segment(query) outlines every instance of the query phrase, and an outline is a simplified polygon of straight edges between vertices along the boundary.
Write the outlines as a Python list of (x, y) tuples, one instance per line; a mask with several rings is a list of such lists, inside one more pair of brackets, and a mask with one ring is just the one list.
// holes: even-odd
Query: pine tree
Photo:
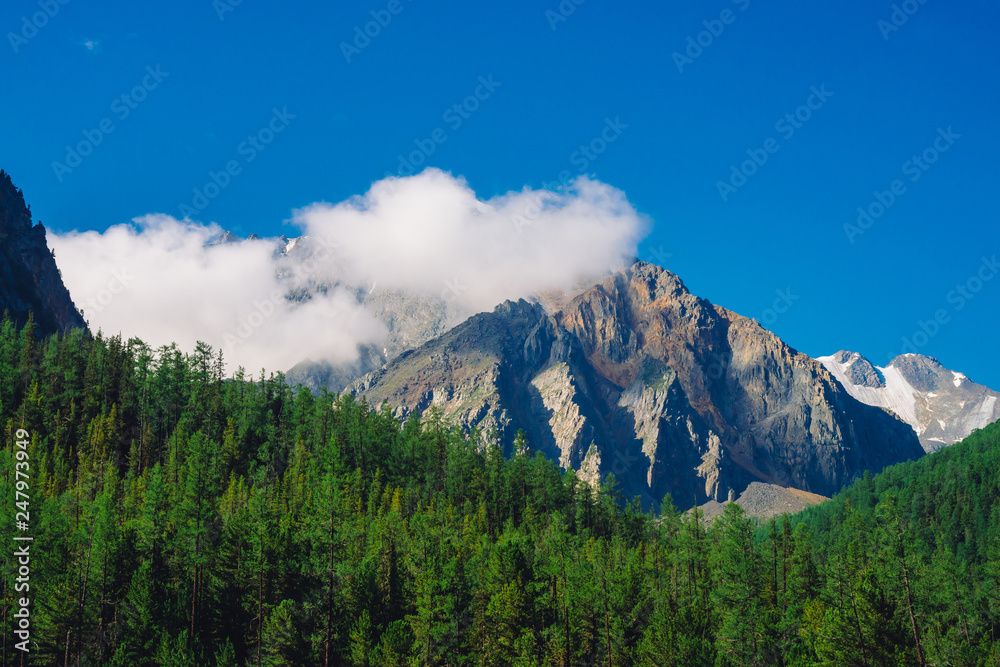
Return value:
[(713, 559), (714, 586), (711, 598), (722, 614), (716, 642), (720, 659), (731, 665), (760, 665), (769, 649), (768, 638), (759, 625), (766, 608), (761, 599), (764, 581), (761, 558), (754, 548), (754, 526), (737, 503), (728, 503), (723, 515), (712, 529), (719, 531), (719, 543)]

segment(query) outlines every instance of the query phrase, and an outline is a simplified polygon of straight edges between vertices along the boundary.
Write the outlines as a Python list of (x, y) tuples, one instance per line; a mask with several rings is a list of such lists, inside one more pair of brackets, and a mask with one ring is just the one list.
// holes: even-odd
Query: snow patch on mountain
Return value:
[(896, 357), (885, 367), (876, 367), (858, 353), (841, 351), (833, 355), (816, 358), (853, 397), (864, 403), (890, 410), (914, 429), (926, 451), (932, 451), (962, 439), (974, 430), (1000, 419), (1000, 393), (973, 382), (963, 373), (946, 369), (935, 359), (922, 355), (910, 353)]
[(836, 355), (817, 358), (855, 398), (868, 405), (889, 409), (914, 428), (918, 435), (922, 433), (916, 415), (916, 391), (905, 379), (897, 369), (890, 367), (874, 367), (882, 375), (885, 384), (881, 387), (872, 387), (853, 384), (847, 375), (850, 367), (856, 363), (866, 361), (858, 354), (854, 352), (845, 363), (837, 362)]

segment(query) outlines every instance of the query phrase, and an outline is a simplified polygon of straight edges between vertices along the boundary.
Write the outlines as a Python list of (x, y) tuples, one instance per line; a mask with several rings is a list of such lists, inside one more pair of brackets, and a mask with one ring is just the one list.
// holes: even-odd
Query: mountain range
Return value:
[(654, 504), (670, 492), (679, 506), (734, 500), (755, 481), (829, 496), (866, 469), (874, 470), (924, 454), (912, 428), (892, 414), (854, 399), (821, 363), (791, 348), (756, 322), (692, 295), (677, 276), (659, 267), (641, 262), (615, 273), (571, 300), (565, 308), (552, 314), (537, 303), (507, 301), (490, 313), (476, 314), (444, 335), (398, 357), (352, 384), (347, 390), (377, 405), (386, 400), (401, 415), (438, 406), (452, 422), (491, 434), (508, 448), (521, 427), (534, 447), (594, 484), (613, 472), (626, 494)]
[[(524, 428), (533, 446), (594, 483), (613, 472), (626, 489), (655, 504), (666, 490), (699, 504), (737, 500), (750, 506), (795, 508), (830, 494), (852, 476), (950, 444), (1000, 417), (997, 393), (923, 355), (902, 355), (880, 370), (855, 353), (843, 352), (814, 360), (791, 349), (753, 321), (690, 295), (678, 277), (654, 265), (637, 263), (629, 269), (584, 280), (572, 291), (534, 294), (529, 301), (509, 302), (488, 313), (472, 315), (446, 299), (363, 286), (351, 286), (358, 300), (386, 326), (386, 344), (359, 346), (357, 362), (337, 365), (306, 360), (287, 371), (289, 382), (353, 393), (375, 403), (388, 401), (400, 416), (438, 405), (456, 425), (491, 433), (509, 449), (517, 429)], [(847, 415), (849, 427), (835, 421), (822, 425), (802, 395), (798, 376), (781, 386), (797, 358), (816, 372), (811, 390), (823, 395), (840, 389), (836, 399), (822, 399), (823, 410)], [(622, 280), (631, 285), (636, 274), (676, 295), (677, 305), (657, 298), (641, 307), (641, 317), (623, 305), (642, 301)], [(731, 378), (732, 352), (717, 331), (713, 338), (701, 330), (709, 320), (714, 329), (744, 331), (743, 367)], [(318, 251), (309, 237), (291, 240), (280, 238), (276, 254), (300, 264)], [(877, 408), (909, 426), (902, 441), (879, 432), (881, 420), (864, 406)], [(623, 345), (626, 337), (633, 346), (622, 363), (607, 362), (618, 353), (581, 352), (587, 346)], [(301, 300), (344, 283), (315, 281), (295, 295)], [(832, 457), (816, 445), (831, 437), (839, 449)], [(586, 317), (577, 310), (595, 297), (601, 304)], [(660, 339), (647, 340), (642, 328), (662, 329)], [(809, 461), (819, 472), (804, 472), (796, 457)], [(757, 405), (742, 405), (737, 396), (758, 397)], [(888, 437), (896, 445), (890, 450), (872, 441)], [(533, 361), (513, 348), (536, 349)], [(693, 352), (664, 356), (662, 347)], [(775, 432), (760, 436), (776, 420), (783, 423)], [(671, 314), (644, 312), (649, 307), (671, 310)], [(613, 329), (622, 340), (602, 340)], [(621, 303), (607, 310), (610, 294)], [(648, 317), (669, 319), (670, 324), (654, 323)], [(853, 423), (856, 411), (869, 415)], [(782, 419), (795, 423), (790, 434)], [(764, 340), (781, 352), (768, 351)]]
[[(376, 345), (361, 345), (355, 362), (337, 365), (306, 359), (285, 374), (289, 383), (349, 392), (375, 406), (386, 402), (401, 418), (435, 408), (452, 423), (510, 451), (520, 429), (532, 447), (595, 486), (614, 476), (624, 493), (654, 507), (669, 493), (679, 507), (716, 507), (733, 499), (761, 516), (785, 507), (794, 510), (834, 493), (866, 470), (874, 471), (943, 447), (1000, 418), (999, 394), (923, 355), (900, 355), (883, 368), (848, 350), (816, 359), (796, 351), (755, 321), (691, 294), (677, 275), (642, 261), (581, 281), (574, 289), (533, 295), (529, 300), (505, 301), (490, 312), (474, 313), (454, 299), (368, 285), (301, 268), (324, 257), (325, 245), (311, 238), (274, 239), (279, 277), (288, 278), (288, 300), (302, 302), (333, 289), (346, 289), (386, 327), (386, 337)], [(41, 224), (33, 225), (21, 191), (0, 171), (0, 305), (20, 324), (33, 312), (42, 335), (86, 325), (63, 284)], [(261, 241), (224, 232), (208, 245)]]
[(895, 357), (884, 367), (877, 367), (858, 353), (840, 351), (833, 355), (818, 359), (856, 399), (867, 404), (891, 410), (912, 427), (918, 436), (925, 451), (931, 452), (961, 440), (975, 429), (981, 428), (1000, 419), (1000, 393), (973, 382), (965, 374), (944, 368), (937, 359), (919, 354), (906, 354)]
[[(832, 494), (866, 469), (875, 471), (956, 441), (1000, 417), (995, 393), (921, 355), (901, 355), (882, 370), (850, 351), (813, 359), (791, 348), (756, 322), (690, 294), (679, 277), (660, 267), (637, 262), (630, 267), (585, 279), (573, 290), (532, 295), (531, 299), (503, 303), (492, 312), (473, 314), (449, 299), (310, 276), (290, 291), (289, 298), (300, 301), (336, 288), (345, 288), (387, 328), (383, 344), (359, 346), (357, 361), (340, 365), (305, 359), (287, 372), (287, 381), (316, 389), (345, 390), (375, 405), (386, 401), (402, 417), (437, 406), (448, 420), (468, 431), (477, 429), (510, 451), (517, 431), (523, 429), (531, 446), (595, 485), (612, 473), (627, 493), (655, 506), (668, 491), (680, 506), (701, 505), (709, 515), (733, 499), (758, 516), (796, 510)], [(296, 267), (323, 255), (323, 245), (308, 237), (280, 238), (274, 247), (285, 273), (303, 275)], [(245, 242), (226, 231), (212, 243)]]
[[(286, 372), (286, 378), (293, 385), (301, 384), (315, 391), (324, 386), (333, 391), (341, 391), (354, 380), (380, 367), (400, 354), (444, 333), (473, 313), (456, 301), (436, 296), (429, 296), (353, 281), (335, 271), (320, 271), (313, 267), (325, 264), (326, 268), (337, 263), (335, 244), (331, 244), (306, 236), (290, 239), (282, 236), (274, 240), (273, 255), (277, 263), (277, 274), (289, 284), (286, 298), (292, 301), (303, 302), (336, 289), (346, 290), (370, 313), (385, 326), (386, 336), (378, 345), (368, 344), (358, 345), (356, 361), (336, 364), (321, 360), (305, 359)], [(255, 234), (244, 239), (228, 231), (224, 231), (205, 244), (211, 246), (251, 242), (260, 240)]]

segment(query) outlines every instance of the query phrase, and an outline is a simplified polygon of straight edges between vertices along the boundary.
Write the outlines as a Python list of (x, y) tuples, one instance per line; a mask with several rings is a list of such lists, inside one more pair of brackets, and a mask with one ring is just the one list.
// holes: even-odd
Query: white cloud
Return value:
[(523, 298), (545, 289), (571, 286), (578, 278), (613, 269), (634, 252), (648, 225), (617, 189), (583, 177), (561, 192), (522, 190), (482, 201), (463, 180), (434, 169), (415, 176), (380, 180), (366, 194), (335, 205), (318, 203), (296, 212), (295, 222), (311, 239), (331, 243), (332, 251), (313, 255), (322, 261), (289, 271), (285, 260), (275, 260), (273, 239), (206, 247), (207, 242), (222, 231), (219, 227), (155, 214), (99, 232), (52, 234), (49, 239), (69, 290), (94, 329), (141, 338), (156, 347), (173, 341), (190, 352), (198, 339), (222, 348), (231, 368), (285, 370), (305, 358), (336, 363), (355, 359), (357, 344), (380, 342), (385, 329), (357, 303), (355, 294), (347, 289), (331, 289), (300, 304), (285, 300), (287, 290), (319, 280), (354, 286), (392, 288), (455, 301), (469, 314), (490, 309), (505, 299)]
[(379, 341), (384, 328), (370, 316), (344, 290), (334, 290), (326, 296), (295, 304), (283, 298), (288, 287), (275, 277), (274, 243), (267, 240), (207, 247), (206, 243), (221, 231), (220, 227), (176, 220), (168, 216), (154, 215), (135, 220), (136, 224), (115, 225), (102, 233), (90, 232), (53, 235), (49, 238), (68, 289), (93, 329), (129, 337), (136, 336), (155, 346), (176, 342), (183, 350), (191, 351), (198, 339), (222, 349), (231, 370), (240, 364), (252, 372), (264, 367), (271, 371), (286, 370), (306, 357), (340, 362), (354, 359), (357, 343)]
[(413, 177), (385, 179), (374, 184), (367, 194), (335, 205), (315, 204), (297, 212), (295, 220), (310, 236), (336, 239), (338, 260), (330, 267), (335, 277), (350, 276), (356, 280), (456, 299), (474, 312), (490, 309), (503, 300), (526, 297), (542, 289), (570, 287), (577, 279), (619, 266), (624, 255), (635, 255), (637, 243), (646, 233), (647, 224), (628, 202), (623, 192), (583, 176), (562, 192), (523, 190), (481, 201), (463, 180), (431, 168)]

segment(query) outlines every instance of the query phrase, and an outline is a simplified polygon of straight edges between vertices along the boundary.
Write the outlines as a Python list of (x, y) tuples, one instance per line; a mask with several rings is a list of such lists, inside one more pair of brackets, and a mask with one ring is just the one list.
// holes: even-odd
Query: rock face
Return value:
[[(350, 382), (380, 367), (400, 354), (444, 333), (471, 314), (454, 301), (446, 298), (432, 297), (371, 285), (358, 284), (325, 274), (331, 265), (336, 265), (336, 248), (306, 236), (289, 240), (284, 237), (278, 239), (274, 255), (280, 266), (279, 277), (288, 279), (291, 288), (288, 298), (298, 301), (309, 300), (314, 294), (327, 292), (338, 288), (348, 290), (361, 305), (385, 326), (387, 335), (380, 345), (359, 345), (357, 362), (334, 365), (322, 361), (304, 360), (286, 372), (286, 380), (294, 385), (301, 384), (313, 390), (324, 387), (334, 392), (342, 391)], [(212, 242), (224, 244), (244, 241), (229, 232), (225, 232)]]
[(847, 393), (822, 364), (792, 349), (757, 323), (690, 294), (676, 275), (641, 261), (590, 288), (553, 314), (535, 302), (506, 302), (490, 313), (477, 314), (442, 336), (400, 356), (351, 385), (350, 390), (376, 404), (386, 400), (402, 415), (438, 404), (454, 423), (491, 432), (509, 448), (516, 428), (524, 428), (533, 447), (594, 483), (613, 472), (627, 495), (639, 495), (647, 505), (656, 503), (669, 491), (679, 507), (735, 499), (755, 480), (829, 496), (866, 469), (875, 470), (924, 453), (910, 427), (887, 411), (862, 404)]
[(44, 227), (40, 223), (32, 226), (30, 210), (26, 205), (21, 191), (15, 187), (7, 174), (0, 170), (0, 312), (7, 311), (20, 326), (27, 320), (29, 312), (33, 312), (41, 334), (45, 335), (77, 327), (83, 329), (86, 325), (63, 283), (52, 253), (46, 243)]
[[(305, 237), (290, 240), (280, 237), (275, 255), (282, 262), (289, 277), (296, 277), (301, 285), (291, 298), (303, 300), (335, 288), (347, 288), (364, 308), (385, 326), (386, 336), (380, 345), (363, 345), (359, 347), (359, 361), (336, 365), (308, 360), (299, 363), (287, 372), (286, 379), (293, 384), (301, 384), (315, 391), (324, 386), (334, 392), (342, 391), (350, 382), (378, 368), (401, 354), (443, 334), (475, 313), (463, 305), (446, 289), (439, 295), (426, 295), (398, 289), (387, 289), (376, 285), (358, 285), (345, 278), (333, 279), (308, 272), (309, 261), (320, 252), (324, 262), (336, 263), (336, 245), (326, 249), (321, 242)], [(571, 299), (608, 275), (604, 273), (581, 277), (578, 283), (565, 290), (548, 290), (537, 295), (535, 300), (549, 312), (554, 312), (565, 306)], [(243, 240), (225, 231), (212, 243), (235, 243)]]
[(818, 359), (856, 399), (866, 404), (885, 408), (892, 411), (912, 427), (925, 451), (930, 452), (959, 441), (977, 428), (981, 428), (1000, 419), (1000, 393), (970, 381), (964, 374), (946, 369), (934, 358), (916, 354), (906, 354), (895, 357), (885, 368), (877, 367), (859, 354), (847, 351), (841, 351), (831, 356)]
[[(394, 290), (375, 289), (370, 292), (355, 289), (355, 294), (358, 301), (377, 319), (385, 325), (387, 335), (381, 345), (360, 345), (358, 351), (359, 359), (355, 362), (335, 365), (325, 362), (316, 362), (305, 360), (296, 365), (286, 373), (286, 378), (292, 385), (301, 384), (315, 391), (324, 386), (333, 392), (340, 392), (352, 381), (380, 367), (400, 354), (444, 333), (467, 317), (468, 313), (449, 302)], [(330, 284), (320, 288), (328, 289), (336, 285)]]

